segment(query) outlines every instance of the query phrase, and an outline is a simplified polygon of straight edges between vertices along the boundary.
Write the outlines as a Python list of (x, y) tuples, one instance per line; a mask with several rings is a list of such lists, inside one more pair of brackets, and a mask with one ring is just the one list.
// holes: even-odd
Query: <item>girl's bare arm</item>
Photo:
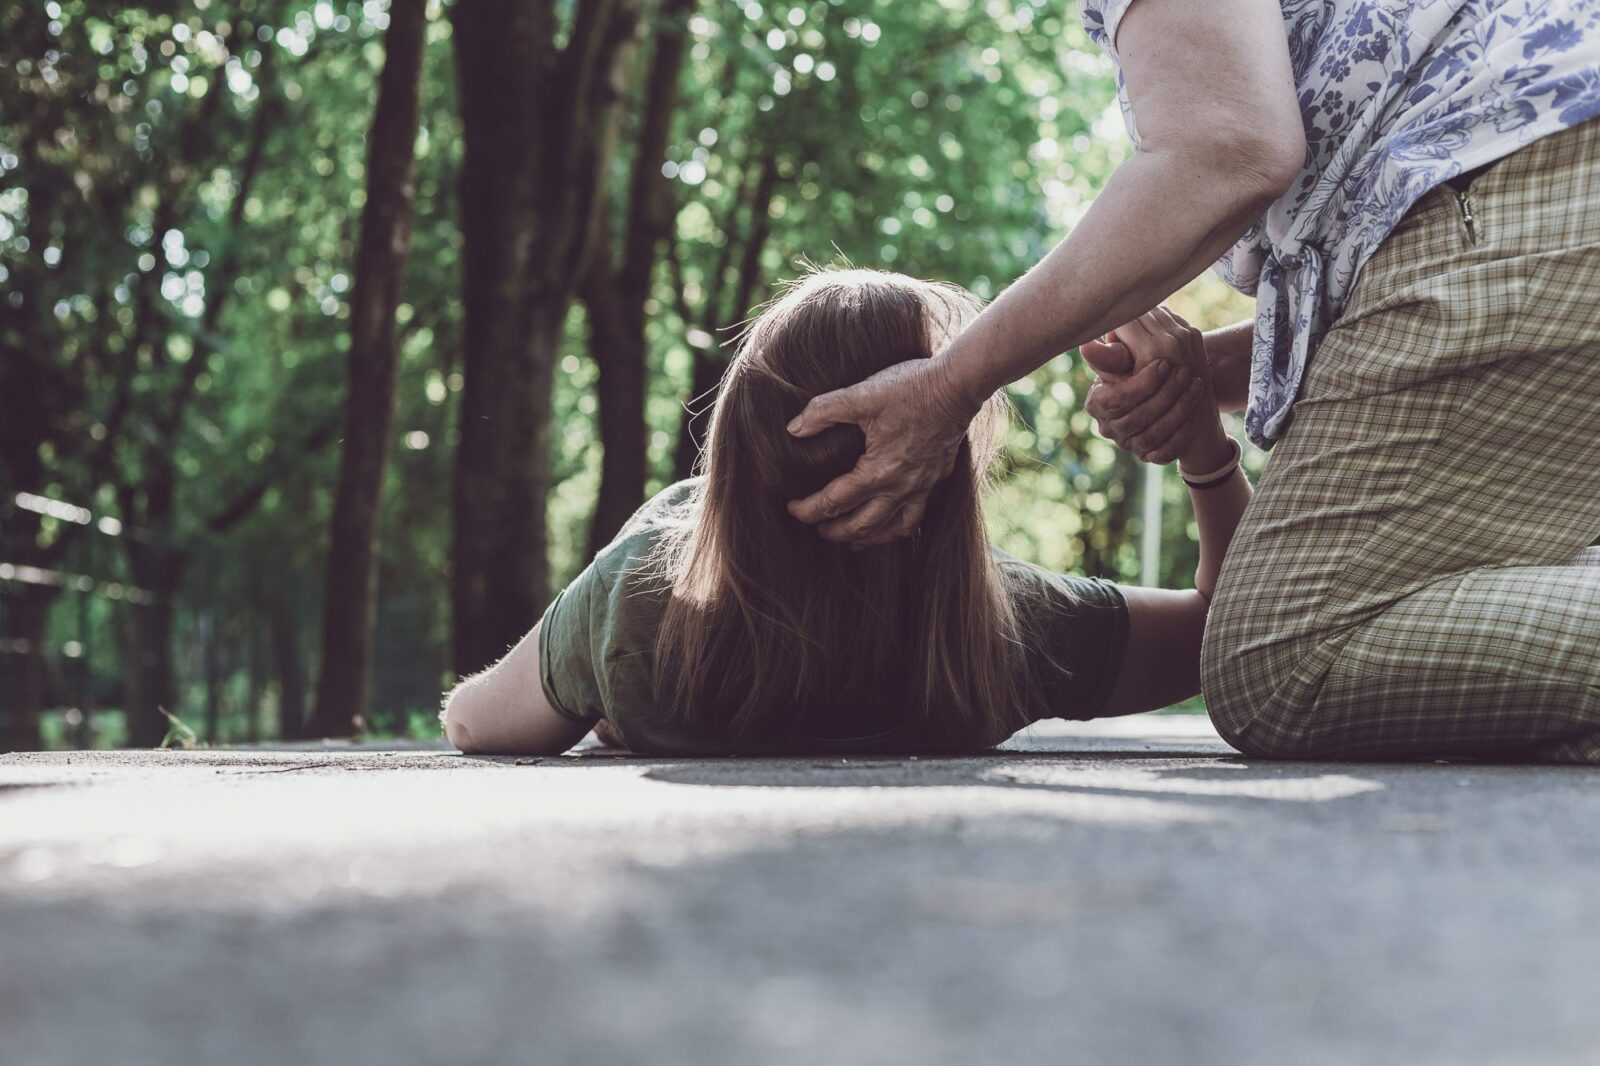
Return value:
[(449, 695), (440, 717), (448, 740), (465, 754), (550, 755), (563, 753), (587, 735), (593, 724), (571, 719), (554, 710), (544, 691), (539, 662), (539, 636), (542, 623), (534, 627), (506, 656), (489, 668), (461, 682)]
[[(1190, 497), (1199, 529), (1200, 557), (1193, 590), (1124, 588), (1130, 611), (1128, 641), (1116, 683), (1103, 714), (1130, 714), (1169, 706), (1198, 693), (1201, 644), (1210, 603), (1227, 549), (1251, 495), (1250, 483), (1240, 469), (1205, 488), (1190, 488)], [(1168, 395), (1160, 417), (1142, 427), (1134, 440), (1119, 443), (1178, 458), (1180, 474), (1195, 480), (1237, 462), (1237, 448), (1222, 431), (1204, 339), (1177, 316), (1160, 308), (1116, 330), (1114, 343), (1125, 349), (1139, 373), (1161, 378)], [(1087, 360), (1106, 373), (1108, 345), (1090, 345), (1083, 350)]]

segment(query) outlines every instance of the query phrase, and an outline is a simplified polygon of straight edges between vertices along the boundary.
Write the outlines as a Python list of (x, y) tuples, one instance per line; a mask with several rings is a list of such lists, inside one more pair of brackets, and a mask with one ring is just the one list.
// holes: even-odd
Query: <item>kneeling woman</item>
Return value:
[(930, 358), (977, 310), (976, 300), (959, 289), (882, 272), (818, 271), (795, 284), (753, 322), (726, 374), (700, 476), (671, 486), (644, 505), (619, 535), (552, 603), (537, 626), (495, 666), (461, 683), (449, 697), (442, 718), (448, 737), (461, 751), (559, 754), (597, 726), (634, 751), (665, 754), (896, 752), (953, 753), (989, 748), (1035, 720), (1123, 715), (1167, 706), (1197, 692), (1201, 637), (1219, 563), (1251, 491), (1218, 420), (1199, 334), (1161, 308), (1116, 331), (1141, 373), (1164, 378), (1163, 392), (1183, 398), (1140, 442), (1154, 459), (1178, 459), (1193, 499), (1202, 539), (1195, 591), (1132, 588), (1050, 572), (1002, 554), (988, 544), (979, 500), (1003, 423), (1003, 399), (992, 397), (961, 448), (953, 471), (934, 492), (916, 536), (859, 551), (829, 541), (788, 513), (786, 502), (811, 494), (856, 464), (865, 443), (860, 428), (845, 425), (799, 440), (783, 429), (810, 399), (906, 360)]

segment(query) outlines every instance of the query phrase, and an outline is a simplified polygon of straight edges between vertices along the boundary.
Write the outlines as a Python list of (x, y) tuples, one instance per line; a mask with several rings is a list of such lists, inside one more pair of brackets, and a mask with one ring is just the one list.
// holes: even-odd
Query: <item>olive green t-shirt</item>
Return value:
[[(670, 593), (660, 575), (650, 572), (649, 555), (668, 526), (682, 522), (694, 498), (699, 478), (672, 484), (644, 505), (611, 543), (556, 597), (543, 616), (539, 645), (542, 681), (550, 703), (561, 715), (587, 723), (605, 719), (634, 751), (673, 754), (725, 754), (736, 750), (730, 739), (691, 733), (660, 715), (654, 702), (652, 661), (656, 634)], [(1126, 642), (1128, 609), (1121, 591), (1112, 582), (1051, 573), (994, 550), (1018, 617), (1025, 647), (1027, 719), (1055, 718), (1088, 719), (1100, 714), (1116, 678)], [(915, 723), (889, 732), (847, 739), (819, 738), (790, 742), (784, 751), (914, 751), (920, 748)], [(975, 738), (975, 746), (986, 746), (1004, 737)]]

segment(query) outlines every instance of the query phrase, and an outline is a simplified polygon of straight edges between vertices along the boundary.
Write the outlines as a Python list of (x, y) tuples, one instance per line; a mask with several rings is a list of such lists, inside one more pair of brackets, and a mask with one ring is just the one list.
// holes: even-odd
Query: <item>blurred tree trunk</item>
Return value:
[(245, 706), (245, 738), (247, 744), (257, 744), (261, 738), (261, 704), (264, 690), (263, 663), (261, 633), (258, 615), (253, 613), (245, 619), (247, 646), (247, 684)]
[(396, 318), (412, 236), (414, 151), (418, 125), (419, 85), (426, 24), (426, 0), (394, 0), (385, 37), (386, 56), (368, 142), (367, 194), (358, 246), (351, 306), (351, 343), (339, 483), (335, 499), (325, 585), (321, 660), (308, 735), (323, 737), (350, 736), (363, 729), (371, 667), (377, 579), (377, 545), (383, 484), (395, 418), (398, 353)]
[(664, 0), (653, 31), (654, 49), (642, 89), (642, 109), (627, 195), (625, 227), (620, 239), (620, 260), (615, 262), (610, 245), (610, 227), (602, 222), (603, 243), (586, 276), (582, 296), (588, 311), (591, 353), (599, 370), (597, 394), (603, 456), (600, 488), (588, 538), (591, 555), (609, 542), (644, 499), (648, 463), (646, 401), (648, 370), (646, 315), (662, 242), (670, 237), (676, 211), (671, 182), (661, 174), (678, 107), (680, 78), (688, 39), (688, 20), (699, 0)]
[(176, 608), (169, 597), (156, 597), (128, 615), (128, 649), (130, 660), (125, 687), (125, 717), (129, 747), (150, 748), (159, 746), (168, 734), (169, 724), (165, 714), (174, 705), (175, 677), (171, 653)]
[[(62, 349), (60, 324), (51, 309), (49, 269), (38, 255), (6, 257), (8, 302), (0, 309), (0, 563), (54, 570), (79, 527), (59, 528), (54, 541), (43, 542), (40, 515), (14, 506), (17, 492), (43, 494), (58, 475), (48, 471), (41, 456), (44, 449), (60, 450), (73, 436), (73, 421), (84, 406), (83, 386), (55, 355)], [(41, 747), (40, 719), (46, 694), (43, 646), (49, 609), (59, 594), (59, 588), (18, 581), (0, 590), (0, 747), (17, 752)], [(61, 98), (51, 95), (7, 102), (20, 108), (30, 101), (36, 110), (15, 147), (20, 163), (9, 180), (24, 180), (27, 206), (25, 235), (33, 249), (49, 247), (54, 226), (70, 214), (75, 191), (67, 174), (46, 162), (58, 149), (58, 135), (69, 121)], [(42, 8), (17, 10), (8, 20), (9, 44), (25, 55), (42, 56), (54, 43)]]
[(201, 644), (201, 657), (206, 697), (204, 727), (202, 735), (207, 746), (214, 746), (220, 743), (223, 688), (223, 672), (221, 642), (215, 610), (209, 607), (199, 612), (196, 619), (196, 634)]
[(124, 514), (140, 513), (144, 524), (123, 537), (130, 577), (137, 591), (137, 609), (128, 613), (125, 715), (130, 747), (157, 747), (168, 734), (168, 721), (165, 712), (174, 713), (176, 690), (173, 653), (176, 601), (188, 555), (172, 544), (173, 486), (169, 478), (146, 480), (140, 488), (141, 503), (134, 503), (132, 491), (124, 490), (121, 505)]
[(278, 678), (279, 740), (299, 740), (304, 727), (306, 711), (306, 679), (301, 657), (295, 611), (287, 596), (280, 593), (269, 596), (268, 605), (273, 668)]
[[(690, 342), (693, 355), (690, 390), (685, 402), (675, 453), (675, 475), (681, 479), (691, 475), (703, 447), (720, 383), (729, 358), (717, 340), (718, 332), (727, 330), (746, 318), (762, 283), (761, 256), (771, 231), (771, 205), (777, 190), (779, 167), (775, 149), (771, 148), (746, 167), (739, 195), (734, 200), (722, 232), (728, 235), (706, 290), (706, 296), (698, 316), (682, 302), (683, 286), (681, 277), (675, 282), (680, 298), (680, 315), (687, 324), (698, 319), (699, 343)], [(741, 226), (740, 214), (747, 209), (749, 222)], [(738, 258), (737, 270), (729, 284), (735, 254)], [(731, 292), (731, 299), (724, 300), (723, 293)]]
[[(59, 594), (59, 587), (15, 580), (0, 588), (0, 751), (29, 751), (41, 748), (40, 722), (45, 700), (45, 663), (43, 649), (49, 610)], [(61, 539), (48, 550), (40, 547), (41, 516), (14, 506), (16, 492), (42, 490), (45, 477), (39, 457), (39, 442), (48, 428), (28, 411), (25, 392), (14, 395), (0, 387), (0, 562), (43, 569), (52, 567), (60, 553)], [(10, 384), (7, 379), (28, 366), (20, 360), (12, 361), (10, 352), (0, 352), (0, 385)]]
[(605, 546), (643, 500), (647, 473), (648, 427), (645, 414), (648, 373), (642, 304), (609, 287), (609, 282), (591, 281), (597, 291), (586, 298), (591, 349), (598, 368), (596, 390), (602, 459), (599, 491), (589, 530), (588, 546), (591, 556)]
[(0, 603), (5, 623), (0, 640), (0, 710), (3, 714), (3, 730), (0, 734), (0, 751), (33, 751), (42, 747), (40, 721), (45, 699), (45, 663), (43, 647), (49, 611), (59, 591), (49, 586), (19, 583), (13, 586)]
[(572, 9), (562, 46), (556, 0), (537, 0), (508, 7), (490, 0), (459, 0), (452, 13), (464, 144), (460, 189), (464, 246), (464, 380), (453, 514), (452, 604), (454, 670), (462, 676), (495, 661), (531, 627), (548, 593), (546, 513), (553, 372), (569, 309), (597, 244), (599, 195), (614, 144), (630, 58), (640, 25), (639, 0), (580, 0)]

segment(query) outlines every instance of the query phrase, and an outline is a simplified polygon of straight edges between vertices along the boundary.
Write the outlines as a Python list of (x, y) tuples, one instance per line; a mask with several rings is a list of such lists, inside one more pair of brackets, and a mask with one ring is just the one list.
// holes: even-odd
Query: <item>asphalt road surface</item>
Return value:
[(991, 757), (964, 759), (651, 760), (588, 752), (545, 760), (482, 759), (411, 747), (0, 756), (0, 1066), (277, 1066), (421, 1063), (637, 1064), (1160, 1064), (1438, 1066), (1600, 1063), (1600, 771), (1550, 767), (1264, 763), (1234, 757), (1199, 718), (1159, 717), (1040, 732)]

